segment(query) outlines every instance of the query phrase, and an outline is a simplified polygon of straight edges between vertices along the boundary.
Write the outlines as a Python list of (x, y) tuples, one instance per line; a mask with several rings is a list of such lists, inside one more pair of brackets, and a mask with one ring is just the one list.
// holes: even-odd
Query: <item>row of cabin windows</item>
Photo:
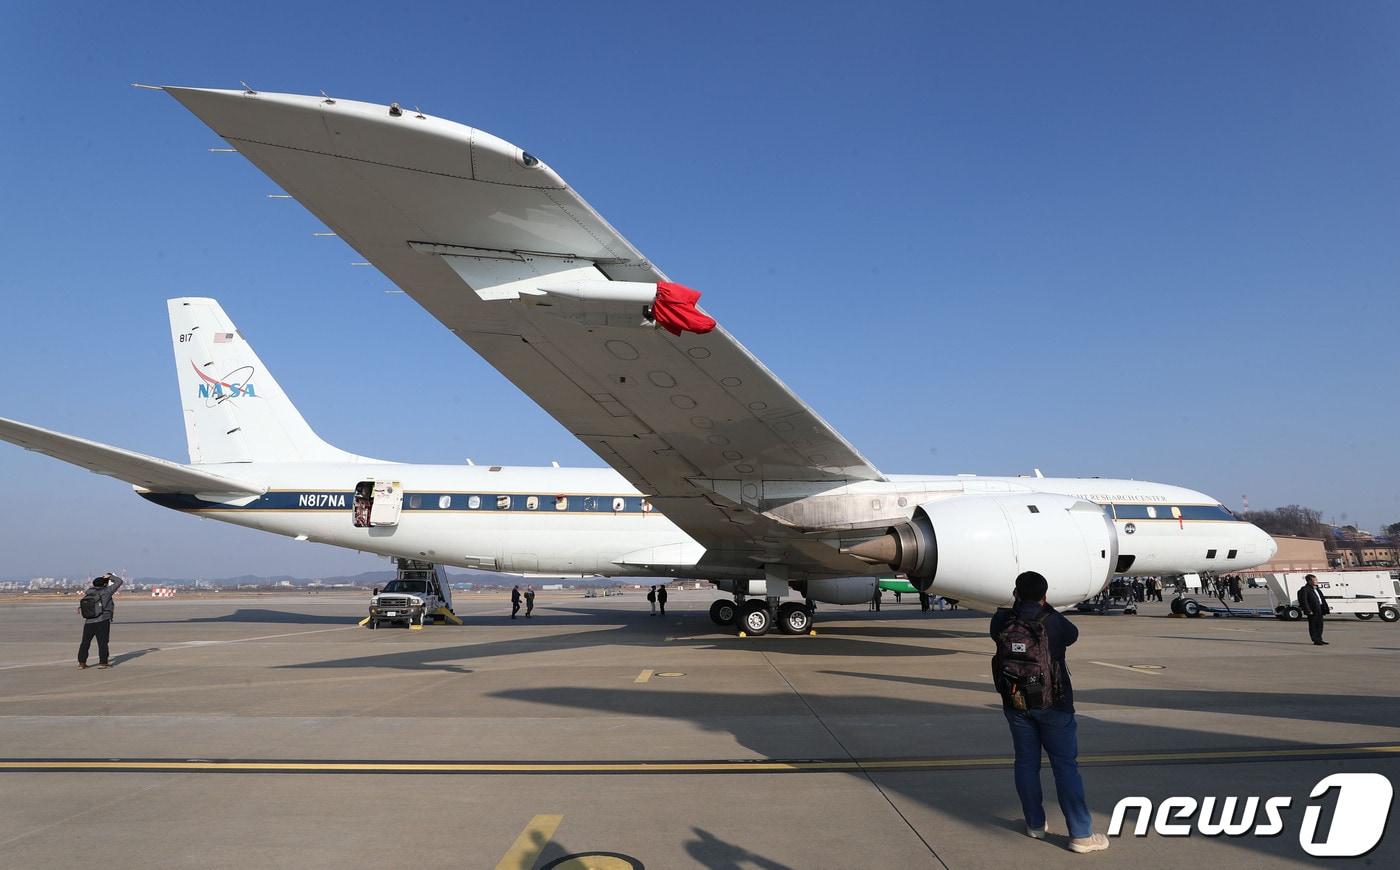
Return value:
[[(1206, 554), (1206, 559), (1216, 559), (1217, 549), (1209, 549)], [(1232, 549), (1228, 551), (1226, 558), (1229, 559), (1236, 559), (1238, 550)]]
[(1222, 505), (1179, 505), (1103, 504), (1106, 513), (1120, 520), (1136, 520), (1159, 519), (1237, 521), (1237, 517)]
[[(601, 496), (531, 495), (495, 495), (487, 494), (451, 495), (445, 494), (435, 497), (438, 509), (460, 508), (464, 506), (470, 510), (487, 510), (508, 511), (515, 510), (536, 511), (542, 508), (560, 511), (610, 511), (614, 513), (635, 512), (650, 513), (653, 507), (646, 499), (637, 497)], [(407, 498), (409, 509), (421, 509), (425, 503), (432, 504), (433, 495), (413, 494)]]

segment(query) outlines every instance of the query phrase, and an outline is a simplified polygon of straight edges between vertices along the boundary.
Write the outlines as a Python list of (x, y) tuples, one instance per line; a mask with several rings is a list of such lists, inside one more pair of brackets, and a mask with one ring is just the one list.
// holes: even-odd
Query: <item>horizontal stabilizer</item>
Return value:
[(265, 493), (266, 487), (139, 453), (7, 419), (0, 417), (0, 438), (30, 450), (42, 453), (100, 474), (123, 480), (150, 491), (169, 492)]

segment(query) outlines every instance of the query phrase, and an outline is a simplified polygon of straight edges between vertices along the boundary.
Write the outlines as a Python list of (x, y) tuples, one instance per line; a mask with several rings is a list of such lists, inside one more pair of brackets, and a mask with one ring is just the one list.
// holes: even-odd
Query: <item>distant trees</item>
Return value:
[(1384, 532), (1391, 546), (1400, 546), (1400, 522), (1395, 522), (1384, 527)]
[(1243, 514), (1243, 518), (1271, 534), (1324, 538), (1329, 536), (1330, 526), (1323, 522), (1320, 511), (1298, 505), (1290, 505), (1276, 509), (1250, 511)]

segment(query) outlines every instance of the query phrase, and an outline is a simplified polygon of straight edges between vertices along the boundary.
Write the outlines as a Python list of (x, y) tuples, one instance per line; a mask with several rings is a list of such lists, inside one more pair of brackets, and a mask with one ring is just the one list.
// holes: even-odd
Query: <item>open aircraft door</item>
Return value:
[(353, 506), (353, 520), (355, 527), (392, 527), (397, 525), (402, 508), (403, 494), (400, 481), (365, 480), (356, 485)]

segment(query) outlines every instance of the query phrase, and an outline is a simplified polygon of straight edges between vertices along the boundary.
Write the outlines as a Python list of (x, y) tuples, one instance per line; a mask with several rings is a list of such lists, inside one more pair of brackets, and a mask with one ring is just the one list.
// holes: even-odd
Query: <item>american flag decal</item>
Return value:
[(231, 342), (234, 337), (234, 333), (215, 333), (213, 339), (214, 343), (226, 343)]

